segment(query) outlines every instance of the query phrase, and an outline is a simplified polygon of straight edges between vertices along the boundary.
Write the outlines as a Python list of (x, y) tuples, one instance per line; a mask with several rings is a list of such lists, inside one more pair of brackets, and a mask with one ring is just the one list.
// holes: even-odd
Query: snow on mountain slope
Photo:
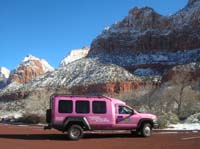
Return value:
[(88, 54), (90, 48), (88, 47), (84, 47), (80, 49), (75, 49), (70, 52), (69, 55), (67, 55), (62, 61), (61, 60), (60, 67), (63, 67), (67, 65), (67, 64), (79, 59), (83, 58), (84, 57)]
[(7, 81), (10, 74), (10, 72), (7, 68), (3, 67), (0, 67), (0, 89), (6, 86), (7, 85)]
[(7, 68), (3, 67), (0, 67), (0, 77), (8, 78), (10, 74), (10, 72)]
[(33, 65), (32, 66), (34, 65), (33, 61), (40, 61), (42, 65), (42, 68), (44, 72), (52, 71), (55, 69), (51, 66), (50, 66), (46, 60), (38, 58), (30, 54), (26, 56), (19, 65), (18, 67), (20, 67), (22, 65), (28, 65), (26, 66), (31, 65), (29, 66)]

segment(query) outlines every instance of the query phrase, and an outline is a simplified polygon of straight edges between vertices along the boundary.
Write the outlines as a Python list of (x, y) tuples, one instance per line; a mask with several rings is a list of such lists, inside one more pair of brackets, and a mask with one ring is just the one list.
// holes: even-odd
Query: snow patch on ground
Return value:
[(23, 115), (21, 112), (6, 112), (4, 113), (0, 112), (0, 122), (3, 123), (13, 123), (18, 119), (24, 116)]
[(18, 112), (14, 113), (8, 113), (10, 114), (0, 116), (0, 119), (5, 119), (12, 118), (17, 119), (21, 117), (22, 117), (22, 113), (16, 113)]
[(169, 127), (165, 129), (167, 130), (200, 130), (200, 123), (182, 123), (184, 124), (179, 123), (177, 124), (171, 124), (168, 126)]

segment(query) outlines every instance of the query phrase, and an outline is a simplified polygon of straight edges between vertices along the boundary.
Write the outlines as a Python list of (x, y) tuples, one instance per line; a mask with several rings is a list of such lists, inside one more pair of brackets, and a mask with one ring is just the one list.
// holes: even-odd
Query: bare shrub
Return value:
[(177, 124), (179, 121), (179, 119), (177, 115), (173, 113), (163, 113), (163, 114), (158, 116), (158, 123), (160, 128), (165, 128), (170, 124)]
[(32, 124), (45, 123), (45, 118), (36, 114), (28, 113), (24, 114), (23, 113), (22, 117), (19, 118), (15, 121), (18, 122), (26, 124)]

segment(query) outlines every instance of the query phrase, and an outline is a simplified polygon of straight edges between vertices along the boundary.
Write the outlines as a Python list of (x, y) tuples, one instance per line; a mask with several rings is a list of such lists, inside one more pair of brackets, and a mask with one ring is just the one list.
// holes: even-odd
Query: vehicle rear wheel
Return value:
[(140, 131), (142, 136), (144, 137), (148, 137), (152, 135), (152, 129), (151, 124), (147, 123), (144, 123), (142, 126), (141, 131)]
[(83, 130), (81, 126), (77, 125), (72, 125), (68, 130), (68, 136), (70, 140), (80, 140), (78, 139), (82, 138), (83, 134)]

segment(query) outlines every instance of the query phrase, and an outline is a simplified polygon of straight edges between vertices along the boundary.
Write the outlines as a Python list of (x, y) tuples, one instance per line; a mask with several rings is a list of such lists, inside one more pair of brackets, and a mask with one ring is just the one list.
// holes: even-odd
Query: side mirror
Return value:
[(131, 115), (134, 115), (134, 110), (132, 110), (131, 113)]

